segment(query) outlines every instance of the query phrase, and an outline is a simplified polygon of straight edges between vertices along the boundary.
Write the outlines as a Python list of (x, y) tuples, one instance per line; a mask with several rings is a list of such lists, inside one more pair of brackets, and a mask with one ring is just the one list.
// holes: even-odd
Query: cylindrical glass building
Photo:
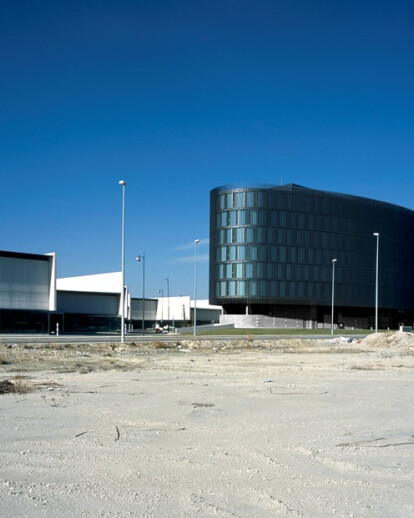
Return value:
[(376, 283), (376, 248), (378, 239), (378, 305), (380, 309), (380, 327), (396, 326), (402, 323), (412, 325), (414, 310), (414, 270), (412, 263), (414, 256), (414, 211), (387, 203), (361, 197), (315, 190), (291, 184), (282, 186), (258, 186), (252, 187), (222, 186), (211, 191), (210, 226), (210, 303), (222, 305), (226, 314), (265, 315), (283, 319), (287, 328), (292, 321), (311, 327), (330, 321), (333, 285), (332, 270), (335, 266), (335, 320), (340, 326), (366, 328), (373, 326)]

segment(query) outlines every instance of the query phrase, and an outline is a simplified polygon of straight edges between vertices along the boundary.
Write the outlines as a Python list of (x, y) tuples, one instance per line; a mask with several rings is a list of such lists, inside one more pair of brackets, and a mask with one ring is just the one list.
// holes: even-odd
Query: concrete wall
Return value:
[(302, 329), (306, 327), (306, 321), (299, 319), (289, 319), (265, 316), (261, 315), (232, 315), (226, 314), (220, 316), (220, 324), (234, 324), (234, 328), (275, 328), (284, 329), (282, 328), (291, 329)]

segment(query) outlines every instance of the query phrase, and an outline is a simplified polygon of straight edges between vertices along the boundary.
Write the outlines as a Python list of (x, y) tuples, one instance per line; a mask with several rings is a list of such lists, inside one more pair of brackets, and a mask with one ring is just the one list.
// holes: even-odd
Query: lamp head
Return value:
[(333, 263), (337, 262), (337, 258), (333, 258), (335, 259), (332, 259), (332, 263)]
[(125, 186), (126, 185), (126, 181), (124, 180), (120, 180), (118, 183), (121, 185)]
[(200, 241), (201, 240), (198, 239), (194, 240), (194, 244), (198, 244)]
[(376, 232), (372, 234), (374, 235), (373, 236), (379, 237), (380, 235), (380, 233)]

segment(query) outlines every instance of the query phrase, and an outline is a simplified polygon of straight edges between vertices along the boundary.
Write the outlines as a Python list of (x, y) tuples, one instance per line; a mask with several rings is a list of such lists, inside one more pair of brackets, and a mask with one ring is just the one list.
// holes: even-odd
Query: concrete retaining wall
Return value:
[(234, 315), (226, 314), (224, 315), (220, 315), (220, 324), (234, 324), (234, 328), (277, 328), (281, 329), (285, 328), (290, 329), (295, 329), (312, 328), (312, 323), (301, 319), (291, 319), (272, 317), (261, 315)]

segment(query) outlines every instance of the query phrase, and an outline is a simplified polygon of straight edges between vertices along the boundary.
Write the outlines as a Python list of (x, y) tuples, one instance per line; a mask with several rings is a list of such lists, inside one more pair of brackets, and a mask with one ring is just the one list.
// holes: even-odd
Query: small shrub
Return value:
[(171, 348), (171, 345), (165, 342), (159, 341), (154, 341), (153, 343), (153, 347), (156, 349), (167, 349)]
[(379, 365), (375, 365), (369, 364), (371, 365), (353, 365), (349, 368), (352, 370), (369, 371), (382, 370), (385, 368), (384, 367)]
[(15, 393), (21, 394), (26, 393), (29, 391), (29, 387), (25, 384), (23, 380), (20, 380), (16, 379), (15, 381), (5, 380), (0, 381), (0, 394)]
[(47, 347), (51, 350), (58, 350), (62, 349), (62, 345), (59, 343), (55, 343), (51, 342)]

